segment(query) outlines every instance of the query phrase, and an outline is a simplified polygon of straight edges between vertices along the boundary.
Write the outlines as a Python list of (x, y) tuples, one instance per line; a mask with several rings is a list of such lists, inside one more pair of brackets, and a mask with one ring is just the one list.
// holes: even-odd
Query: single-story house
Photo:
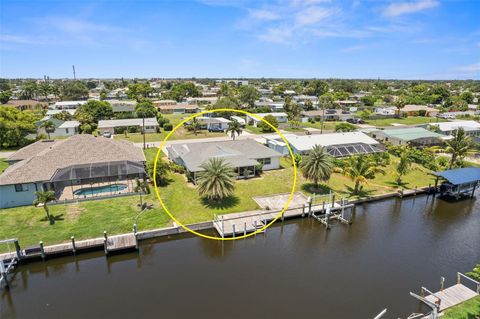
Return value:
[[(200, 124), (200, 129), (212, 130), (217, 131), (225, 131), (228, 127), (228, 125), (231, 121), (222, 117), (215, 117), (199, 116), (195, 118), (197, 119), (197, 120)], [(191, 123), (191, 121), (187, 121), (186, 123), (187, 125)]]
[(446, 136), (425, 129), (420, 127), (410, 127), (406, 128), (400, 128), (388, 129), (372, 131), (369, 135), (374, 138), (382, 142), (386, 142), (390, 143), (394, 145), (410, 145), (420, 147), (424, 147), (442, 144), (445, 137)]
[(122, 100), (109, 100), (111, 101), (107, 101), (111, 104), (113, 112), (115, 113), (126, 112), (134, 112), (136, 104), (138, 104), (134, 101)]
[(467, 135), (476, 137), (480, 137), (480, 123), (472, 120), (465, 121), (455, 121), (445, 122), (431, 123), (425, 126), (433, 126), (438, 128), (436, 132), (446, 135), (451, 135), (456, 130), (460, 128), (464, 129)]
[(263, 101), (262, 101), (257, 101), (256, 100), (255, 105), (257, 108), (268, 108), (273, 112), (279, 112), (284, 110), (284, 102)]
[(323, 120), (328, 121), (345, 121), (349, 119), (355, 118), (355, 115), (347, 111), (339, 109), (328, 109), (324, 110), (320, 110), (304, 111), (300, 114), (302, 114), (302, 122), (306, 122), (311, 118), (318, 118), (316, 117), (322, 118), (323, 116)]
[[(36, 123), (37, 129), (37, 135), (44, 135), (52, 137), (66, 137), (75, 135), (79, 133), (80, 122), (75, 120), (67, 121), (60, 120), (53, 117), (44, 117), (43, 119)], [(44, 127), (42, 125), (47, 121), (52, 123), (54, 127), (54, 130), (48, 134)]]
[(76, 109), (80, 106), (87, 103), (87, 101), (58, 101), (60, 102), (55, 102), (54, 104), (49, 106), (49, 109), (60, 110)]
[(195, 104), (180, 103), (176, 103), (174, 104), (160, 105), (156, 106), (157, 109), (160, 113), (165, 114), (180, 114), (191, 113), (195, 113), (199, 112), (200, 108)]
[(230, 119), (234, 121), (237, 121), (241, 126), (245, 126), (246, 125), (246, 121), (245, 118), (238, 116), (231, 116)]
[[(190, 97), (186, 98), (186, 102), (189, 104), (215, 104), (217, 101), (218, 99), (215, 95), (214, 97), (208, 96), (204, 96), (202, 97)], [(213, 93), (216, 95), (216, 94), (214, 91)]]
[(75, 115), (76, 110), (74, 109), (61, 110), (55, 109), (48, 109), (45, 116), (42, 120), (44, 120), (48, 118), (52, 118), (53, 116), (62, 112), (66, 112), (73, 116)]
[(47, 104), (47, 103), (35, 100), (10, 100), (4, 105), (11, 106), (12, 106), (22, 111), (25, 110), (32, 110), (44, 108)]
[(61, 140), (40, 140), (21, 149), (10, 156), (7, 161), (12, 164), (0, 174), (0, 208), (6, 208), (27, 205), (31, 205), (36, 197), (35, 192), (42, 190), (54, 191), (57, 201), (66, 201), (84, 199), (100, 196), (110, 196), (134, 192), (135, 178), (146, 178), (145, 163), (145, 157), (142, 150), (130, 142), (86, 135), (77, 135)]
[(237, 140), (214, 142), (175, 144), (171, 145), (166, 148), (166, 152), (170, 160), (186, 168), (188, 178), (195, 183), (199, 173), (203, 170), (200, 166), (211, 158), (222, 158), (233, 167), (237, 174), (238, 179), (255, 176), (258, 165), (262, 165), (262, 171), (277, 169), (280, 168), (280, 160), (282, 154), (250, 139)]
[[(328, 153), (335, 157), (347, 157), (352, 155), (376, 153), (382, 151), (380, 143), (362, 132), (347, 132), (343, 133), (318, 134), (306, 135), (283, 134), (286, 140), (287, 140), (294, 154), (307, 154), (316, 145), (322, 146), (327, 148)], [(290, 154), (284, 141), (279, 137), (273, 136), (265, 139), (267, 146), (285, 155)]]
[(128, 119), (106, 120), (100, 120), (98, 124), (98, 129), (101, 135), (105, 132), (110, 132), (111, 134), (115, 134), (115, 128), (126, 128), (135, 127), (140, 133), (142, 130), (144, 124), (145, 126), (145, 133), (156, 133), (159, 126), (158, 122), (156, 118), (145, 118), (143, 123), (143, 118), (135, 118), (133, 119)]
[(390, 116), (392, 117), (396, 115), (397, 113), (397, 108), (394, 106), (387, 106), (383, 107), (376, 107), (374, 111), (374, 114), (377, 115), (386, 116)]
[(439, 110), (435, 108), (430, 107), (426, 105), (413, 105), (409, 104), (400, 109), (400, 114), (407, 114), (407, 116), (413, 116), (417, 115), (421, 111), (425, 111), (425, 116), (430, 117), (436, 117), (439, 112)]
[[(276, 118), (279, 124), (280, 123), (284, 123), (288, 122), (288, 117), (286, 113), (282, 112), (273, 112), (271, 113), (256, 113), (255, 115), (261, 118), (265, 118), (267, 116), (272, 116)], [(248, 124), (253, 126), (256, 127), (261, 120), (255, 117), (253, 117), (249, 115), (248, 114), (246, 119)]]

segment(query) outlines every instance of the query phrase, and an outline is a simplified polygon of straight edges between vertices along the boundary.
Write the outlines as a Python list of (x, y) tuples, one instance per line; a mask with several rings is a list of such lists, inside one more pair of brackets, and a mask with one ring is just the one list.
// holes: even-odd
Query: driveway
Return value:
[(7, 158), (11, 156), (11, 155), (15, 153), (14, 151), (11, 151), (7, 152), (0, 152), (0, 158)]

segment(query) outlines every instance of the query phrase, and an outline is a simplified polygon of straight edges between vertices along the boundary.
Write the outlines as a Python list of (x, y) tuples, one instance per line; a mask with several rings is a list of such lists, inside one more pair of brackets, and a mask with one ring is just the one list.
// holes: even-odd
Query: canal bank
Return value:
[(313, 219), (297, 219), (275, 224), (265, 233), (249, 239), (223, 243), (199, 238), (190, 234), (183, 234), (143, 240), (138, 251), (104, 258), (102, 251), (51, 259), (41, 262), (24, 265), (15, 273), (10, 290), (1, 294), (1, 318), (74, 318), (97, 317), (110, 318), (163, 316), (177, 318), (216, 318), (220, 317), (241, 318), (248, 316), (252, 318), (371, 318), (383, 309), (388, 308), (388, 318), (405, 317), (412, 312), (417, 312), (419, 305), (408, 293), (418, 291), (420, 286), (439, 287), (439, 277), (446, 276), (447, 286), (453, 283), (457, 271), (468, 272), (480, 258), (480, 203), (474, 199), (451, 203), (421, 195), (402, 199), (389, 199), (357, 205), (352, 213), (353, 228), (335, 224), (330, 232)]
[[(94, 250), (102, 250), (108, 255), (109, 237), (105, 231), (102, 237), (93, 238), (79, 241), (72, 236), (70, 242), (45, 246), (41, 240), (38, 247), (32, 247), (25, 250), (19, 250), (6, 253), (0, 254), (0, 261), (8, 262), (15, 259), (18, 264), (32, 262), (40, 259), (53, 258), (70, 254), (77, 254)], [(114, 238), (129, 238), (125, 242), (130, 243), (115, 249), (117, 252), (138, 248), (139, 241), (147, 239), (165, 236), (170, 236), (187, 232), (185, 228), (177, 225), (158, 229), (142, 231), (137, 232), (135, 224), (131, 233), (113, 235)], [(432, 192), (431, 186), (410, 190), (404, 190), (385, 194), (375, 195), (354, 200), (348, 202), (349, 205), (372, 202), (390, 198), (400, 198), (419, 195)], [(282, 215), (277, 221), (283, 222), (286, 219), (310, 216), (311, 206), (307, 213), (305, 209), (299, 206), (288, 209), (287, 213)], [(190, 230), (197, 231), (219, 229), (216, 225), (219, 221), (213, 220), (187, 225)], [(277, 213), (268, 211), (259, 214), (255, 211), (250, 214), (259, 216), (268, 215), (268, 222), (276, 218)], [(259, 221), (267, 220), (259, 217)], [(318, 209), (324, 212), (324, 208)], [(323, 206), (326, 206), (324, 201)], [(134, 236), (133, 240), (130, 238)]]

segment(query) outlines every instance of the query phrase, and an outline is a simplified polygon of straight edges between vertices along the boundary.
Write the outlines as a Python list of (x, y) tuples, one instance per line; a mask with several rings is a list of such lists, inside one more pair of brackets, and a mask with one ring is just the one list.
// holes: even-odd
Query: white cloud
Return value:
[(468, 73), (476, 73), (480, 72), (480, 62), (476, 63), (467, 65), (459, 66), (453, 69), (456, 71)]
[(437, 7), (440, 3), (436, 0), (415, 0), (417, 1), (399, 2), (394, 2), (387, 6), (383, 10), (383, 15), (389, 17), (393, 17), (411, 13), (413, 13)]
[(322, 3), (327, 3), (331, 1), (329, 0), (291, 0), (290, 4), (295, 7), (302, 6), (307, 6), (314, 5)]
[(291, 28), (285, 27), (274, 27), (267, 29), (266, 32), (259, 35), (258, 38), (264, 41), (268, 42), (284, 44), (291, 44), (291, 38), (293, 34), (293, 30)]
[(295, 22), (297, 26), (305, 26), (314, 25), (331, 16), (338, 11), (334, 9), (328, 9), (321, 7), (315, 6), (313, 7), (309, 7), (298, 12), (295, 16)]
[(260, 9), (258, 10), (250, 10), (249, 15), (251, 18), (259, 20), (272, 21), (280, 19), (280, 15), (270, 10)]
[(346, 53), (348, 53), (363, 50), (369, 47), (365, 45), (355, 45), (357, 46), (353, 46), (342, 49), (341, 52)]

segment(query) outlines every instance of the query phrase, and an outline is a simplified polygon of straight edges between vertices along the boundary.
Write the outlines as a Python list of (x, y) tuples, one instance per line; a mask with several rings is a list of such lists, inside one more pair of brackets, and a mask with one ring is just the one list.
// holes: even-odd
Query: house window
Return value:
[(70, 129), (66, 128), (66, 134), (69, 134), (69, 130)]
[(271, 163), (271, 158), (260, 158), (262, 159), (257, 159), (258, 162), (263, 165), (270, 165)]
[(14, 185), (15, 187), (15, 191), (18, 192), (24, 192), (28, 191), (28, 184), (16, 184)]

